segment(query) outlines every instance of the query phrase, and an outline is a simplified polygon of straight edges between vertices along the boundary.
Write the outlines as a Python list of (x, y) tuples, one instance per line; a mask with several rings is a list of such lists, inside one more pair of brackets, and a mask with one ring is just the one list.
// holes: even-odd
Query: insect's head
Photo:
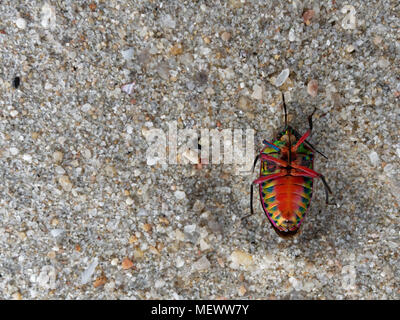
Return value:
[(293, 144), (297, 139), (296, 137), (295, 130), (290, 126), (286, 126), (277, 136), (277, 140), (278, 140), (284, 143), (284, 145), (289, 146), (289, 143)]

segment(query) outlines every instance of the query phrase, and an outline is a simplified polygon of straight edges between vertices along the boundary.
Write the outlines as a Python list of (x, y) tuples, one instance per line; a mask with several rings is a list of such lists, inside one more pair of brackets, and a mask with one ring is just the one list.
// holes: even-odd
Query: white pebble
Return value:
[(294, 41), (296, 40), (295, 32), (293, 28), (291, 28), (289, 32), (288, 37), (289, 41), (293, 42)]
[(372, 164), (372, 165), (376, 166), (378, 165), (380, 160), (378, 154), (374, 151), (372, 151), (369, 155), (370, 160)]
[(287, 79), (289, 75), (290, 71), (288, 68), (286, 68), (278, 75), (275, 81), (275, 85), (278, 87), (279, 87), (284, 84)]
[(203, 239), (200, 239), (200, 243), (199, 241), (200, 246), (200, 250), (203, 251), (208, 250), (210, 247), (208, 243)]
[(66, 172), (61, 166), (57, 166), (55, 169), (55, 171), (58, 175), (62, 175), (66, 173)]
[(343, 29), (347, 30), (356, 28), (356, 11), (353, 5), (344, 5), (341, 10), (342, 14), (346, 14), (342, 21), (342, 25)]
[(178, 190), (174, 193), (175, 197), (179, 200), (182, 200), (186, 198), (186, 195), (184, 191), (180, 191)]
[(91, 157), (91, 151), (88, 149), (83, 149), (81, 153), (82, 153), (83, 157), (86, 159), (90, 159)]
[(56, 13), (55, 8), (51, 6), (47, 3), (46, 3), (42, 6), (41, 11), (41, 25), (45, 28), (47, 28), (54, 29), (56, 25)]
[(63, 153), (60, 151), (55, 151), (53, 154), (53, 161), (56, 162), (61, 162), (63, 158)]
[(155, 281), (155, 288), (160, 288), (164, 286), (165, 285), (165, 281), (161, 279), (159, 279)]
[(12, 117), (16, 117), (18, 115), (18, 111), (16, 110), (12, 110), (10, 113), (10, 114)]
[(26, 20), (20, 17), (21, 18), (16, 19), (15, 23), (18, 28), (21, 29), (25, 29), (27, 24)]
[(142, 208), (138, 210), (137, 216), (147, 216), (148, 214), (146, 210)]
[(192, 269), (194, 271), (199, 271), (204, 270), (210, 268), (211, 265), (209, 261), (206, 256), (204, 256), (198, 260), (194, 263), (193, 262)]
[(52, 229), (50, 232), (51, 235), (55, 238), (62, 234), (65, 231), (62, 229)]
[(19, 150), (15, 147), (11, 147), (9, 150), (12, 156), (13, 155), (14, 156), (18, 154), (19, 152)]
[(175, 239), (179, 241), (183, 241), (184, 239), (184, 233), (182, 232), (178, 229), (175, 232)]
[(176, 25), (176, 23), (171, 16), (172, 15), (167, 14), (161, 18), (161, 23), (163, 27), (167, 28), (174, 29)]
[(398, 148), (396, 148), (396, 152), (398, 157), (400, 158), (400, 147)]
[(355, 49), (356, 48), (352, 45), (347, 45), (345, 49), (348, 53), (350, 53), (354, 51)]
[(256, 84), (253, 87), (253, 92), (251, 96), (254, 99), (258, 100), (262, 100), (263, 96), (263, 88), (260, 86)]
[(93, 107), (88, 103), (87, 103), (83, 105), (81, 109), (82, 109), (83, 112), (87, 112), (91, 110), (90, 109)]
[(68, 192), (71, 191), (73, 186), (68, 176), (64, 175), (60, 177), (59, 176), (58, 182), (59, 180), (59, 183), (64, 190)]
[(232, 261), (233, 265), (239, 265), (248, 266), (252, 264), (253, 263), (253, 259), (251, 255), (245, 252), (238, 250), (234, 250), (236, 251), (233, 251), (230, 257), (231, 261)]
[(22, 157), (23, 160), (29, 163), (33, 162), (32, 161), (32, 156), (28, 154), (24, 154)]
[(184, 232), (186, 233), (190, 233), (189, 234), (194, 232), (196, 229), (196, 225), (194, 224), (190, 225), (186, 225), (184, 228)]
[(126, 200), (126, 204), (128, 205), (132, 205), (134, 202), (132, 198), (130, 197), (129, 196)]
[(80, 283), (82, 285), (86, 284), (90, 279), (90, 278), (93, 274), (98, 264), (98, 260), (99, 259), (95, 258), (85, 271), (81, 274), (81, 278)]
[(184, 261), (179, 255), (176, 259), (175, 264), (176, 262), (176, 266), (177, 268), (181, 268), (184, 264)]
[(134, 49), (132, 48), (128, 48), (130, 49), (125, 50), (124, 49), (121, 53), (123, 57), (125, 60), (129, 60), (132, 59), (134, 53)]
[(295, 290), (300, 290), (302, 286), (300, 281), (293, 277), (289, 277), (289, 281), (292, 285)]

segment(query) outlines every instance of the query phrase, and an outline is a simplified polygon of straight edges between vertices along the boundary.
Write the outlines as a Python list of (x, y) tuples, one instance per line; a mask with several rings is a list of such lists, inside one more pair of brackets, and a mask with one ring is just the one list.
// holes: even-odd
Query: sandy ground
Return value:
[[(400, 9), (398, 1), (252, 1), (246, 0), (212, 1), (52, 1), (48, 2), (0, 1), (0, 299), (399, 299), (400, 113), (399, 43)], [(315, 169), (325, 175), (333, 191), (337, 206), (326, 206), (322, 181), (315, 181), (313, 201), (298, 237), (287, 241), (277, 236), (263, 214), (258, 195), (254, 196), (256, 214), (242, 223), (240, 218), (249, 213), (249, 185), (258, 174), (243, 171), (234, 163), (197, 165), (186, 162), (198, 156), (186, 150), (188, 128), (199, 135), (202, 129), (241, 129), (255, 146), (246, 164), (251, 164), (264, 139), (271, 140), (282, 125), (281, 92), (285, 94), (292, 125), (302, 132), (308, 129), (307, 116), (316, 107), (313, 135), (310, 141), (330, 159), (316, 155)], [(178, 127), (177, 164), (168, 157), (174, 145), (168, 145), (167, 161), (161, 162), (174, 124)], [(157, 145), (149, 138), (158, 129)]]

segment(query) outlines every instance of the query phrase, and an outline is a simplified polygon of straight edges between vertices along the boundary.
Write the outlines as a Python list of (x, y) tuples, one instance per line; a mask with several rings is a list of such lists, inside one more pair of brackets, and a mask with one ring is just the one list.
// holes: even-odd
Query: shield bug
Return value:
[(313, 178), (320, 178), (324, 184), (326, 196), (327, 205), (329, 201), (329, 193), (332, 193), (323, 175), (313, 170), (314, 168), (314, 153), (317, 152), (326, 158), (327, 157), (317, 150), (306, 140), (310, 135), (312, 131), (312, 117), (316, 109), (313, 112), (308, 118), (309, 128), (305, 134), (301, 135), (292, 127), (288, 124), (287, 110), (284, 99), (284, 95), (282, 94), (283, 107), (285, 118), (285, 126), (278, 134), (273, 142), (263, 141), (264, 146), (256, 157), (253, 166), (253, 171), (259, 159), (260, 161), (260, 177), (252, 182), (250, 192), (250, 215), (243, 218), (251, 216), (254, 212), (253, 207), (253, 189), (254, 185), (258, 185), (261, 202), (264, 212), (276, 233), (283, 238), (288, 238), (297, 234), (310, 205), (313, 189)]

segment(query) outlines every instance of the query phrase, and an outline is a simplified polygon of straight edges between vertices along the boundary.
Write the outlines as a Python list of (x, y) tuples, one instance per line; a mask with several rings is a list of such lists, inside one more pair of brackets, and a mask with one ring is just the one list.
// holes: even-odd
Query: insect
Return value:
[(294, 128), (288, 125), (287, 112), (283, 93), (282, 98), (285, 117), (285, 127), (278, 134), (274, 142), (263, 141), (264, 146), (254, 160), (253, 171), (259, 159), (260, 161), (260, 177), (251, 183), (250, 198), (250, 207), (251, 213), (246, 218), (254, 214), (253, 205), (253, 186), (258, 185), (261, 202), (264, 212), (276, 233), (283, 238), (289, 238), (297, 234), (306, 214), (311, 202), (313, 187), (313, 178), (320, 178), (324, 185), (326, 197), (326, 203), (329, 204), (329, 193), (333, 193), (332, 192), (323, 175), (313, 170), (314, 164), (314, 151), (326, 158), (327, 157), (317, 150), (306, 140), (310, 135), (312, 131), (312, 117), (316, 109), (313, 112), (308, 118), (309, 128), (305, 134), (301, 136)]

